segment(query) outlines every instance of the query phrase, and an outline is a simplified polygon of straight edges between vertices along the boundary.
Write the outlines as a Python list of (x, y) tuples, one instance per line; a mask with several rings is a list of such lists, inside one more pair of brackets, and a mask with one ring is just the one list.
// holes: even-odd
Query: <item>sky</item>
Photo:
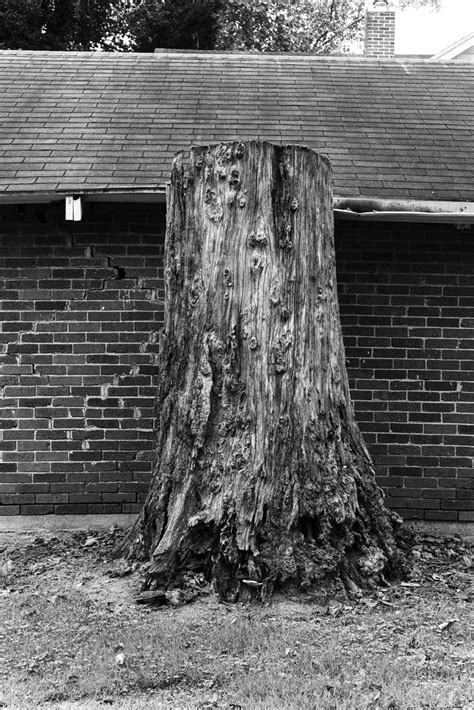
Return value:
[(441, 0), (441, 10), (437, 12), (426, 8), (417, 9), (409, 8), (397, 12), (396, 23), (395, 50), (396, 54), (435, 54), (469, 33), (474, 32), (474, 0)]

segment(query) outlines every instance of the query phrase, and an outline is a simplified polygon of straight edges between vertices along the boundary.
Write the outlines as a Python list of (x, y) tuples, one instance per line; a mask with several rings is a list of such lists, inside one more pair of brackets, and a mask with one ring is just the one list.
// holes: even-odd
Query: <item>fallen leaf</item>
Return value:
[(108, 576), (111, 578), (121, 578), (130, 575), (134, 570), (133, 565), (128, 564), (123, 560), (121, 560), (118, 565), (117, 565), (108, 571)]
[(2, 563), (0, 570), (2, 576), (6, 576), (10, 574), (12, 572), (13, 568), (13, 563), (10, 559)]
[(334, 603), (330, 603), (327, 609), (326, 613), (332, 616), (337, 616), (341, 614), (342, 612), (343, 606), (340, 602), (336, 602)]
[(446, 621), (442, 623), (438, 626), (438, 628), (441, 632), (445, 630), (449, 630), (454, 624), (458, 622), (458, 618), (454, 618)]
[(370, 609), (373, 609), (378, 606), (379, 602), (378, 600), (374, 600), (366, 598), (362, 600), (365, 606), (366, 606)]
[(183, 596), (181, 590), (177, 589), (175, 589), (166, 593), (166, 596), (167, 602), (173, 606), (177, 606), (183, 603)]
[(124, 666), (125, 664), (125, 656), (123, 652), (120, 652), (115, 655), (115, 663), (120, 666)]
[(380, 699), (381, 695), (381, 688), (378, 686), (374, 686), (374, 687), (371, 692), (370, 696), (367, 697), (368, 704), (368, 708), (374, 705)]
[(89, 536), (91, 537), (87, 537), (85, 541), (82, 545), (82, 547), (89, 547), (98, 544), (98, 541), (96, 537), (95, 537)]
[(366, 672), (364, 669), (360, 669), (359, 671), (354, 678), (352, 682), (358, 687), (360, 687), (365, 683), (366, 679)]

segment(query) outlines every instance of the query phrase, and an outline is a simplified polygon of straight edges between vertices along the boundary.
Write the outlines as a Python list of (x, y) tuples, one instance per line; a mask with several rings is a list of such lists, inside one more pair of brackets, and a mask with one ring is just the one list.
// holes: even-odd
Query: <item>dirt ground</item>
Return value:
[(0, 707), (9, 708), (155, 708), (276, 708), (357, 708), (397, 710), (424, 708), (474, 708), (470, 678), (472, 674), (472, 544), (456, 536), (419, 535), (412, 546), (413, 570), (409, 579), (351, 600), (344, 599), (308, 604), (294, 598), (276, 598), (271, 605), (223, 605), (210, 593), (189, 604), (156, 607), (136, 603), (142, 570), (110, 555), (124, 532), (115, 527), (107, 531), (85, 531), (18, 535), (3, 532), (0, 536), (0, 603), (2, 623), (0, 630)]

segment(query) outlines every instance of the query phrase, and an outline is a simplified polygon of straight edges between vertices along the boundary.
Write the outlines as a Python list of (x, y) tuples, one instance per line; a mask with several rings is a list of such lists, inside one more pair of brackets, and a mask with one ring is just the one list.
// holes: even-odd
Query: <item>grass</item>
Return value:
[[(184, 607), (155, 609), (134, 605), (133, 596), (138, 574), (118, 579), (109, 575), (115, 564), (107, 560), (111, 541), (106, 535), (62, 535), (51, 540), (5, 545), (0, 586), (2, 663), (0, 667), (1, 708), (115, 708), (135, 710), (139, 708), (177, 708), (314, 709), (417, 710), (421, 708), (474, 708), (471, 702), (468, 569), (470, 560), (464, 543), (422, 545), (416, 561), (413, 586), (396, 585), (353, 602), (344, 600), (321, 606), (303, 604), (291, 599), (278, 599), (270, 606), (221, 605), (211, 596)], [(458, 619), (450, 627), (442, 628), (444, 621)]]

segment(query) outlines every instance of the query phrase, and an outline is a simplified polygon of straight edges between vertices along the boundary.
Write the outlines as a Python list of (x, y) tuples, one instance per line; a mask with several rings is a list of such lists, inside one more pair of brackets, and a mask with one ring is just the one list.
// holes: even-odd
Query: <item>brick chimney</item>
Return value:
[(394, 56), (395, 44), (395, 10), (391, 6), (388, 0), (370, 0), (366, 13), (365, 48), (365, 55), (369, 57), (389, 58)]

